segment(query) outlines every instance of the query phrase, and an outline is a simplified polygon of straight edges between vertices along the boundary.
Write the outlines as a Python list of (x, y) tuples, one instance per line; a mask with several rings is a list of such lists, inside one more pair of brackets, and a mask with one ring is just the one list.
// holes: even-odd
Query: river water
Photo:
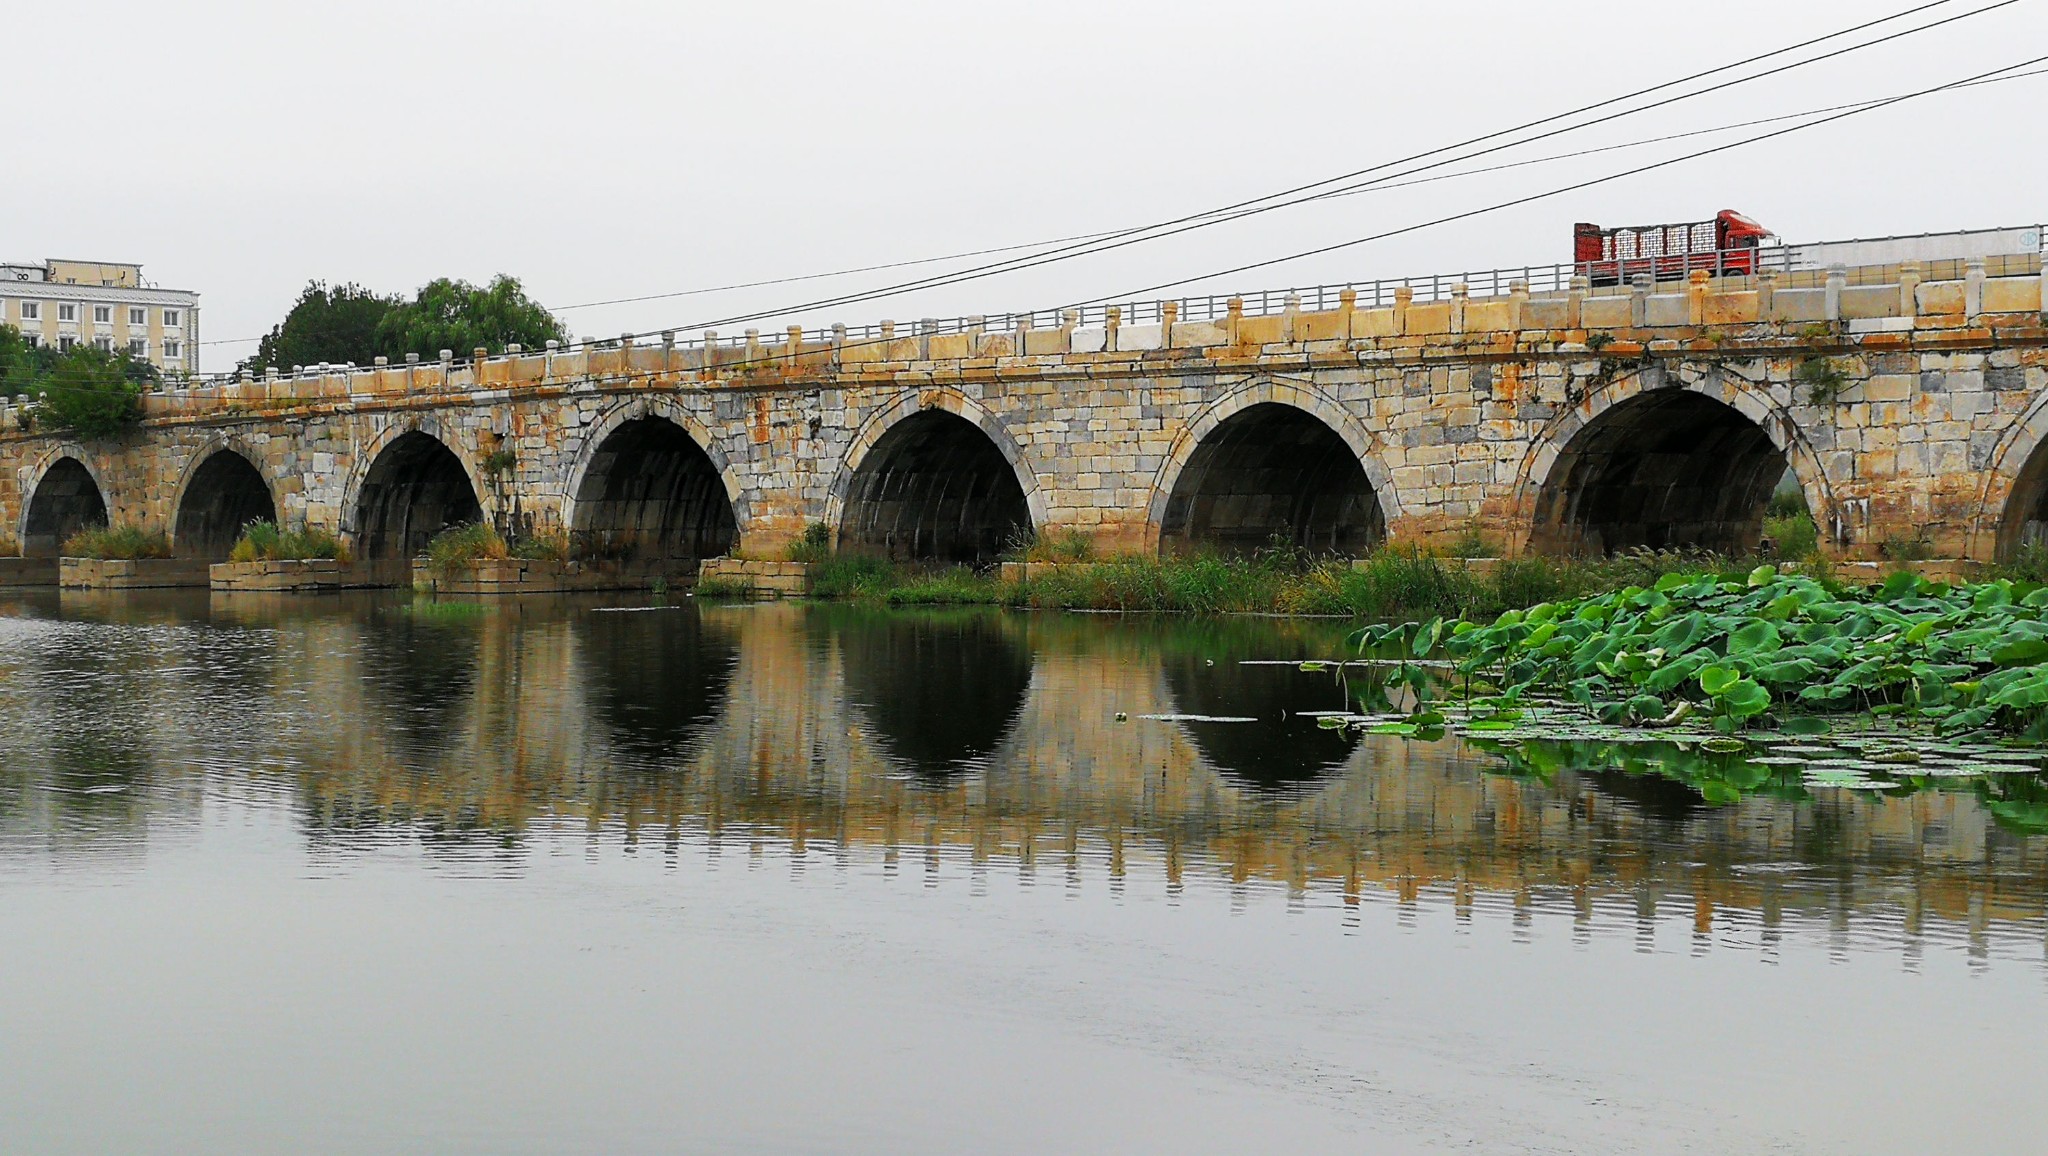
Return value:
[(2037, 1152), (2048, 1123), (2039, 1077), (2048, 1036), (2048, 841), (1971, 791), (1794, 791), (1714, 805), (1670, 779), (1590, 766), (1531, 776), (1464, 744), (1322, 729), (1302, 713), (1348, 705), (1333, 676), (1249, 661), (1336, 655), (1343, 628), (1325, 623), (865, 609), (797, 604), (649, 606), (591, 599), (414, 605), (408, 597), (0, 595), (0, 1152)]

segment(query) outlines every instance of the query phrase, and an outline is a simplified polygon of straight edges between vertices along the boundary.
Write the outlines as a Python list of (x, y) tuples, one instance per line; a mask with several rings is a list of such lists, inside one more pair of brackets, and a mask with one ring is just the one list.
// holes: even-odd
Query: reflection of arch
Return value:
[(19, 536), (24, 556), (48, 557), (58, 555), (65, 540), (81, 529), (108, 523), (108, 507), (100, 476), (80, 449), (66, 445), (52, 450), (37, 464), (23, 490), (29, 499), (24, 502)]
[(714, 457), (709, 438), (694, 436), (684, 424), (642, 402), (618, 407), (586, 435), (566, 490), (563, 518), (582, 553), (694, 559), (725, 554), (737, 539), (738, 516), (730, 494), (737, 486), (721, 455)]
[(1367, 553), (1386, 536), (1382, 509), (1360, 458), (1334, 429), (1307, 411), (1275, 401), (1250, 404), (1213, 425), (1186, 456), (1157, 526), (1162, 552), (1203, 544), (1242, 554), (1279, 540), (1303, 549), (1353, 556)]
[(352, 517), (357, 554), (364, 559), (398, 559), (416, 556), (438, 532), (450, 526), (483, 520), (483, 513), (478, 496), (480, 491), (468, 466), (445, 441), (421, 429), (388, 429), (354, 487), (353, 499), (345, 504), (344, 515)]
[(1690, 380), (1676, 379), (1661, 366), (1651, 366), (1599, 388), (1534, 438), (1523, 462), (1516, 508), (1532, 511), (1527, 546), (1542, 552), (1605, 552), (1635, 547), (1696, 547), (1734, 554), (1756, 548), (1769, 495), (1790, 467), (1826, 537), (1835, 503), (1817, 457), (1785, 409), (1761, 390), (1726, 372), (1703, 373)]
[(1390, 472), (1374, 453), (1374, 438), (1346, 408), (1315, 385), (1260, 378), (1247, 383), (1206, 406), (1177, 434), (1154, 479), (1148, 514), (1148, 532), (1156, 538), (1163, 538), (1171, 504), (1191, 461), (1201, 468), (1196, 456), (1218, 428), (1255, 406), (1281, 406), (1310, 416), (1343, 443), (1361, 470), (1378, 507), (1381, 528), (1402, 516), (1401, 503)]
[(2048, 394), (2036, 399), (2019, 418), (2006, 427), (1993, 447), (1980, 491), (1977, 517), (1973, 520), (1966, 552), (1969, 557), (1985, 561), (2010, 559), (2024, 544), (2048, 539), (2048, 440)]
[(1323, 729), (1315, 717), (1303, 717), (1299, 711), (1352, 708), (1348, 696), (1327, 673), (1308, 673), (1291, 664), (1249, 664), (1231, 661), (1210, 662), (1194, 654), (1165, 657), (1161, 670), (1176, 713), (1257, 720), (1250, 722), (1212, 722), (1184, 721), (1178, 724), (1212, 769), (1259, 790), (1307, 787), (1346, 764), (1361, 740), (1354, 728)]
[(660, 614), (591, 613), (574, 620), (584, 691), (591, 714), (606, 723), (616, 748), (647, 769), (660, 769), (664, 763), (688, 752), (722, 712), (738, 658), (738, 647), (726, 629), (716, 628), (694, 609)]
[(1023, 708), (1033, 668), (1029, 652), (1005, 631), (998, 616), (986, 613), (879, 614), (819, 608), (834, 624), (847, 698), (873, 729), (882, 749), (903, 768), (927, 776), (944, 776), (977, 766), (998, 748)]
[(932, 389), (872, 415), (856, 433), (827, 501), (827, 524), (836, 527), (841, 548), (896, 557), (981, 563), (995, 559), (1011, 542), (1044, 522), (1044, 499), (1020, 447), (998, 420), (981, 406), (952, 391)]
[(706, 457), (719, 478), (737, 524), (745, 526), (750, 512), (749, 496), (717, 437), (697, 416), (671, 398), (656, 396), (637, 398), (618, 404), (598, 417), (584, 431), (562, 493), (561, 525), (574, 526), (579, 518), (578, 503), (599, 448), (624, 425), (649, 418), (663, 419), (677, 426)]
[(173, 543), (179, 555), (225, 561), (243, 527), (254, 521), (277, 521), (276, 506), (269, 486), (247, 452), (221, 441), (194, 457), (174, 496)]

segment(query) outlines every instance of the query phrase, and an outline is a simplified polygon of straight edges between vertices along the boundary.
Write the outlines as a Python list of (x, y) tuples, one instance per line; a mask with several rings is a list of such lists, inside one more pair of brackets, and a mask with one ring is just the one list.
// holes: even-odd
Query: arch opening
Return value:
[(2014, 561), (2020, 554), (2036, 552), (2048, 546), (2048, 439), (2033, 449), (2015, 480), (2001, 518), (1996, 546), (1997, 558), (2004, 562)]
[(23, 528), (22, 554), (31, 557), (53, 557), (60, 553), (64, 541), (85, 528), (108, 524), (108, 512), (104, 497), (89, 470), (75, 458), (64, 457), (52, 464), (38, 483), (30, 500)]
[(943, 410), (924, 410), (897, 423), (878, 440), (856, 470), (850, 484), (839, 529), (841, 550), (896, 559), (983, 565), (997, 560), (1007, 547), (1029, 535), (1032, 525), (1027, 498), (1012, 466), (993, 439), (973, 422)]
[(226, 561), (243, 528), (253, 522), (277, 520), (272, 494), (257, 468), (241, 453), (223, 449), (212, 454), (194, 471), (176, 512), (173, 541), (178, 556)]
[(626, 421), (606, 436), (595, 449), (575, 495), (572, 533), (578, 553), (639, 561), (700, 559), (729, 553), (737, 537), (737, 518), (719, 472), (705, 450), (681, 426), (663, 417), (649, 416)]
[(1238, 555), (1281, 543), (1300, 549), (1350, 556), (1368, 553), (1385, 538), (1384, 512), (1361, 461), (1338, 432), (1311, 413), (1282, 403), (1260, 402), (1229, 416), (1203, 438), (1176, 479), (1161, 522), (1160, 551), (1167, 555), (1203, 546)]
[(432, 435), (414, 431), (401, 435), (384, 448), (364, 478), (356, 504), (357, 554), (366, 560), (408, 559), (421, 553), (436, 534), (451, 526), (482, 521), (482, 509), (468, 475), (453, 451)]
[(1613, 406), (1580, 429), (1563, 449), (1539, 492), (1530, 546), (1540, 553), (1596, 556), (1632, 549), (1699, 549), (1733, 556), (1758, 550), (1772, 494), (1789, 469), (1787, 458), (1760, 426), (1732, 406), (1697, 393), (1670, 389), (1640, 394)]

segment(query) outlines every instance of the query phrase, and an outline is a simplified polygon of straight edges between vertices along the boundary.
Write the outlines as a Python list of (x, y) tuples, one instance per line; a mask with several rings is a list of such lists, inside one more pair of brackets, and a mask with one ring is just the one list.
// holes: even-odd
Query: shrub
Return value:
[(751, 586), (742, 579), (716, 576), (698, 580), (694, 588), (695, 596), (702, 598), (743, 598), (751, 595)]
[(168, 558), (172, 555), (171, 544), (162, 531), (148, 531), (133, 525), (122, 525), (89, 527), (74, 534), (63, 542), (61, 553), (65, 556), (109, 560), (126, 560)]
[(1801, 560), (1814, 554), (1818, 548), (1818, 532), (1815, 524), (1802, 507), (1796, 514), (1767, 517), (1764, 524), (1765, 533), (1774, 545), (1777, 554), (1781, 557), (1794, 560)]
[(260, 521), (247, 524), (231, 550), (229, 561), (239, 563), (267, 561), (330, 559), (346, 564), (351, 560), (348, 550), (334, 535), (323, 529), (309, 527), (290, 531), (281, 530), (274, 522)]
[(788, 548), (787, 557), (789, 561), (801, 563), (821, 563), (832, 557), (830, 528), (825, 523), (815, 522), (807, 525), (798, 539)]

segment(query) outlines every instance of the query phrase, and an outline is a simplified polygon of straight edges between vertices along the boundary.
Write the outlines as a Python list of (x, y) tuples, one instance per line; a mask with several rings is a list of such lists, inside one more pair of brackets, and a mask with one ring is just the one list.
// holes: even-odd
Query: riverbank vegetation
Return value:
[(1475, 687), (1489, 716), (1471, 726), (1507, 730), (1525, 700), (1570, 704), (1604, 723), (1660, 729), (1693, 722), (1727, 733), (1761, 726), (1798, 733), (1824, 733), (1828, 716), (1887, 717), (1955, 732), (1989, 728), (2033, 739), (2048, 737), (2048, 585), (2010, 579), (1951, 586), (1898, 572), (1879, 587), (1858, 591), (1761, 565), (1739, 581), (1714, 574), (1670, 574), (1650, 585), (1508, 610), (1489, 624), (1432, 622), (1362, 629), (1354, 638), (1363, 652), (1379, 654), (1391, 644), (1418, 658), (1447, 657), (1454, 678), (1404, 678), (1424, 713), (1432, 681), (1448, 696), (1472, 702)]
[(281, 530), (275, 522), (259, 521), (246, 525), (230, 551), (229, 561), (235, 563), (271, 561), (330, 559), (346, 564), (350, 561), (350, 555), (345, 545), (333, 534), (325, 530), (311, 527), (292, 530)]
[(426, 553), (429, 568), (440, 577), (452, 577), (474, 569), (480, 562), (508, 559), (563, 561), (569, 557), (569, 542), (564, 534), (540, 534), (509, 541), (489, 524), (478, 522), (449, 527), (438, 534), (429, 542)]
[(161, 531), (150, 531), (131, 524), (117, 524), (109, 526), (92, 526), (74, 533), (62, 543), (61, 554), (66, 557), (106, 560), (133, 560), (168, 558), (172, 556), (171, 542)]

